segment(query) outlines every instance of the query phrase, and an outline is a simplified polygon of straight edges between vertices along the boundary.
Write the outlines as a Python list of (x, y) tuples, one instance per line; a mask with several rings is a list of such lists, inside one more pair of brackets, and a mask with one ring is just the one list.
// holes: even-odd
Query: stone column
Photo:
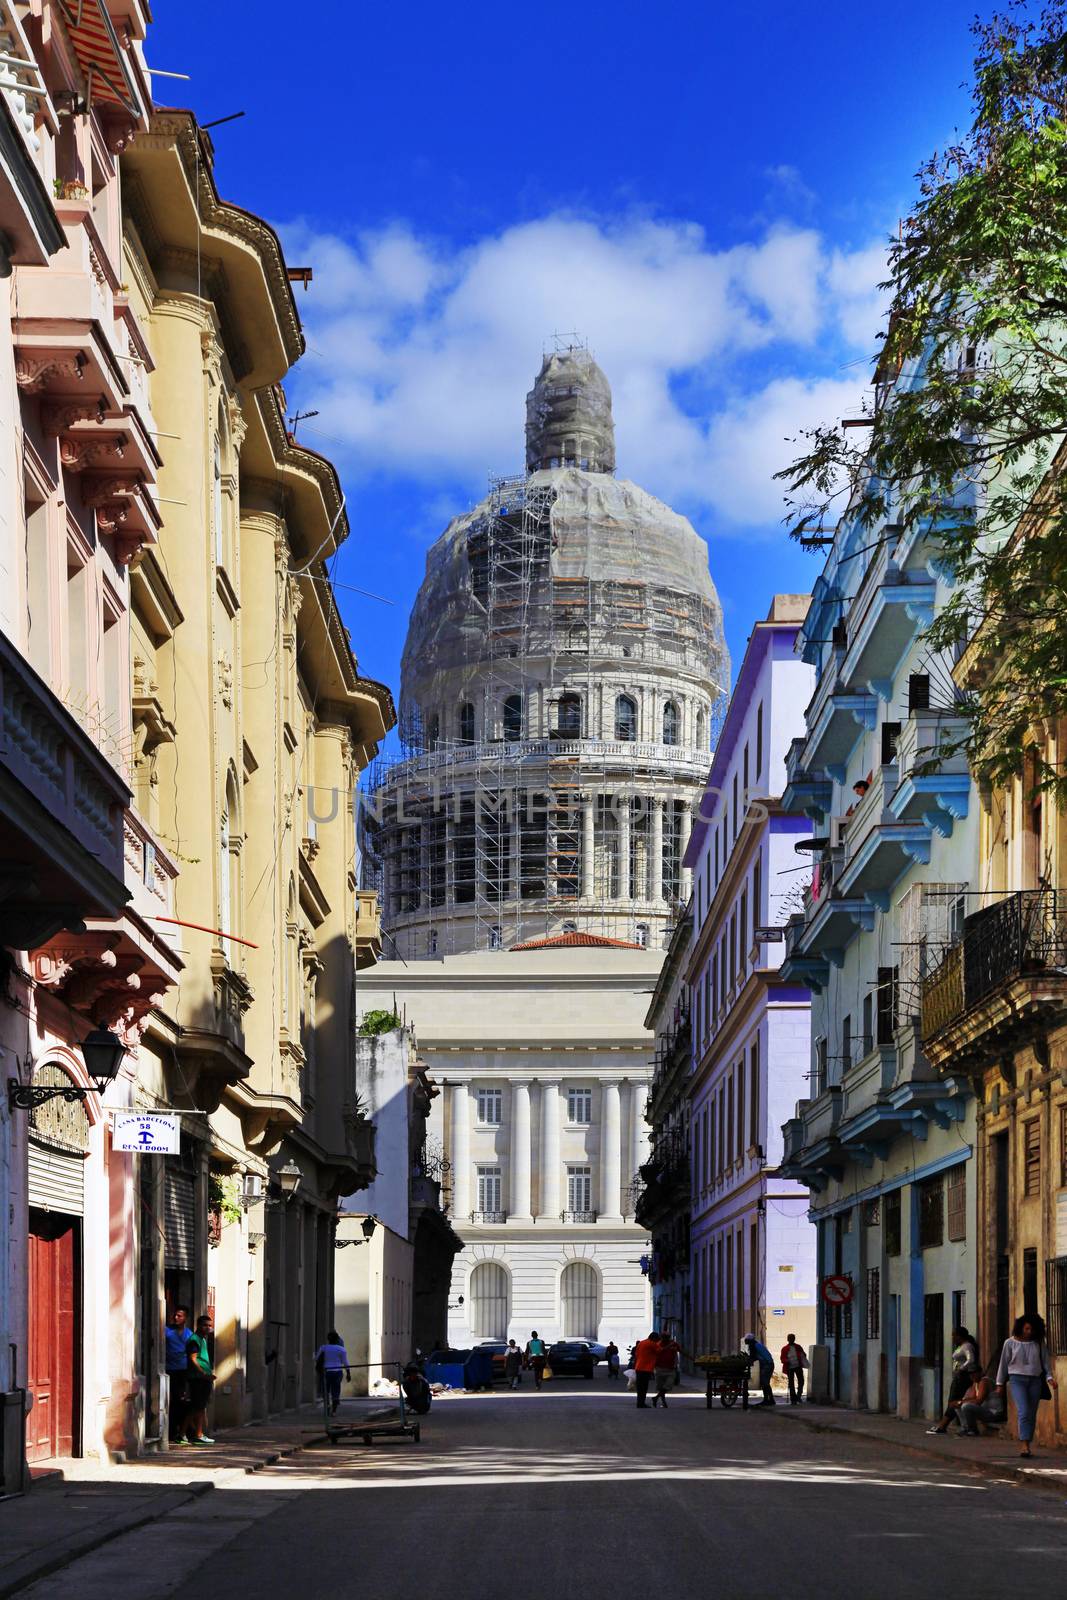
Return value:
[(451, 1116), (452, 1130), (450, 1159), (452, 1163), (452, 1207), (453, 1219), (461, 1224), (468, 1220), (471, 1208), (470, 1113), (470, 1086), (466, 1083), (452, 1084), (451, 1095)]
[(581, 888), (583, 900), (590, 901), (594, 898), (595, 864), (595, 828), (596, 806), (595, 797), (586, 797), (582, 803), (582, 883)]
[(620, 1081), (616, 1079), (603, 1080), (601, 1086), (602, 1102), (600, 1140), (600, 1218), (613, 1221), (621, 1220), (621, 1118)]
[(651, 900), (657, 904), (663, 901), (663, 836), (664, 802), (660, 796), (653, 796), (650, 801), (651, 807)]
[(621, 901), (629, 901), (631, 897), (631, 802), (628, 796), (617, 806), (617, 844), (618, 848), (617, 877), (617, 899)]
[[(692, 825), (692, 811), (689, 805), (684, 805), (679, 818), (679, 864), (684, 856), (690, 837)], [(690, 869), (680, 867), (679, 873), (680, 883), (680, 898), (684, 902), (689, 898), (691, 891), (692, 874)]]
[(648, 1128), (644, 1115), (648, 1092), (648, 1085), (640, 1080), (631, 1080), (631, 1164), (632, 1170), (629, 1176), (630, 1182), (638, 1173), (640, 1168), (647, 1159), (649, 1137)]
[(557, 1223), (561, 1209), (560, 1198), (560, 1086), (555, 1080), (542, 1081), (541, 1094), (541, 1184), (539, 1217)]
[(513, 1084), (511, 1090), (510, 1167), (510, 1215), (518, 1220), (529, 1221), (531, 1216), (531, 1128), (529, 1083), (519, 1081)]

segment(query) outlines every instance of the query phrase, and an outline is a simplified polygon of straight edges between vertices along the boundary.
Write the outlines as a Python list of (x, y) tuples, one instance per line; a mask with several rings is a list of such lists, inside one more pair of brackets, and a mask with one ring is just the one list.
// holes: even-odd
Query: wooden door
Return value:
[(78, 1252), (78, 1220), (72, 1217), (31, 1211), (29, 1246), (29, 1308), (28, 1385), (34, 1402), (27, 1420), (27, 1459), (31, 1462), (74, 1454), (77, 1392), (78, 1312), (77, 1274)]

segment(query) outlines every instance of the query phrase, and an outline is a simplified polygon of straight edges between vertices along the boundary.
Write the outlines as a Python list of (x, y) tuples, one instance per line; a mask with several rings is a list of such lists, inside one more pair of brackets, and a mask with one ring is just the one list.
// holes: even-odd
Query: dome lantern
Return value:
[(526, 462), (528, 472), (567, 466), (593, 472), (610, 473), (615, 470), (615, 449), (611, 391), (607, 379), (587, 349), (577, 344), (546, 356), (534, 385), (526, 398)]

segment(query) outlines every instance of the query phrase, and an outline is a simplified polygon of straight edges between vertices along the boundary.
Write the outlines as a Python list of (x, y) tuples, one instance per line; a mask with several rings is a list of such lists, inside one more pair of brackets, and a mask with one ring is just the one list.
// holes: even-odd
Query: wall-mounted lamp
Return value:
[(53, 1099), (61, 1098), (68, 1102), (83, 1101), (91, 1093), (102, 1095), (117, 1076), (126, 1050), (125, 1045), (110, 1029), (94, 1028), (80, 1045), (87, 1073), (92, 1080), (91, 1087), (82, 1087), (69, 1082), (63, 1086), (54, 1085), (24, 1084), (15, 1079), (9, 1079), (8, 1092), (9, 1110), (30, 1110)]
[(267, 1205), (277, 1205), (289, 1202), (298, 1190), (302, 1181), (302, 1173), (296, 1162), (291, 1160), (282, 1167), (273, 1172), (270, 1176), (271, 1189), (277, 1189), (278, 1193), (269, 1195), (266, 1201)]
[(372, 1238), (379, 1220), (375, 1214), (364, 1217), (361, 1223), (362, 1238), (333, 1239), (334, 1249), (340, 1249), (365, 1244)]

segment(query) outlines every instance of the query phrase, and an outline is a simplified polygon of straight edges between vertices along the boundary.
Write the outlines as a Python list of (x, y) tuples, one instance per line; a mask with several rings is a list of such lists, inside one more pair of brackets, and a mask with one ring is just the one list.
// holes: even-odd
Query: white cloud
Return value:
[(862, 361), (842, 376), (842, 366), (873, 349), (885, 252), (876, 244), (852, 253), (829, 250), (817, 231), (781, 224), (750, 243), (714, 250), (698, 226), (634, 217), (608, 222), (561, 214), (521, 224), (456, 251), (399, 225), (346, 240), (298, 224), (283, 230), (290, 259), (311, 262), (316, 279), (304, 302), (310, 356), (295, 379), (301, 403), (319, 409), (318, 428), (347, 471), (480, 487), (487, 471), (521, 467), (524, 401), (545, 343), (574, 329), (590, 342), (614, 389), (619, 472), (670, 500), (678, 498), (741, 526), (777, 520), (782, 496), (771, 474), (791, 456), (784, 438), (855, 405), (866, 374)]

